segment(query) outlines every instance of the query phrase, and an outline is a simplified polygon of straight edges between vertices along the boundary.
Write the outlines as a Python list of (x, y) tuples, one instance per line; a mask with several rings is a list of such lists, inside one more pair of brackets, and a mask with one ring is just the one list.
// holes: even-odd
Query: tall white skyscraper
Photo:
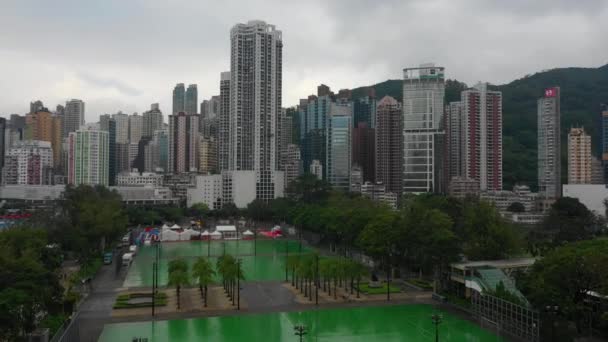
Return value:
[(109, 132), (100, 130), (99, 127), (81, 127), (83, 128), (69, 134), (68, 141), (68, 183), (76, 186), (81, 184), (94, 185), (103, 185), (107, 186), (109, 181)]
[(218, 140), (217, 144), (218, 152), (217, 154), (219, 171), (229, 170), (230, 133), (230, 82), (231, 76), (229, 71), (227, 72), (222, 72), (220, 82), (220, 96), (219, 115), (218, 136)]
[(444, 108), (444, 96), (445, 88), (443, 67), (437, 67), (432, 64), (424, 64), (419, 67), (404, 69), (403, 97), (403, 130), (404, 142), (403, 193), (421, 193), (434, 191), (438, 181), (437, 169), (439, 168), (438, 161), (435, 157), (439, 147), (437, 141), (442, 131), (442, 120)]
[(538, 99), (538, 111), (537, 115), (538, 119), (538, 170), (539, 194), (549, 200), (561, 197), (561, 151), (560, 128), (560, 87), (554, 87), (546, 89), (542, 98)]
[(282, 33), (273, 26), (261, 21), (250, 21), (246, 24), (236, 24), (231, 31), (230, 130), (229, 170), (253, 170), (256, 175), (256, 197), (265, 201), (283, 195), (283, 174), (278, 169), (278, 154), (276, 148), (277, 125), (281, 123), (278, 119), (281, 108), (282, 84)]
[(85, 104), (82, 100), (76, 99), (72, 99), (66, 102), (65, 111), (63, 118), (63, 136), (67, 137), (69, 133), (74, 132), (80, 128), (85, 122)]

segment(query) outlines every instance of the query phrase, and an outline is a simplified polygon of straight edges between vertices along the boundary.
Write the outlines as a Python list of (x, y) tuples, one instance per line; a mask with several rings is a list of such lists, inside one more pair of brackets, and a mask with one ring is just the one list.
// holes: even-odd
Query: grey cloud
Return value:
[(121, 93), (128, 96), (138, 96), (142, 94), (142, 91), (126, 84), (121, 81), (116, 79), (99, 77), (85, 72), (78, 73), (78, 77), (82, 80), (91, 85), (98, 88), (112, 88), (117, 90)]

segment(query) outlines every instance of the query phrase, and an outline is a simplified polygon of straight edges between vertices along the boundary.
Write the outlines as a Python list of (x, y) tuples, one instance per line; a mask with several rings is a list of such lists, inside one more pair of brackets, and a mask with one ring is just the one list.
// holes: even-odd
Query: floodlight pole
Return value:
[(289, 254), (288, 241), (287, 239), (285, 240), (286, 244), (286, 251), (285, 268), (285, 282), (288, 282), (288, 260)]
[(237, 259), (237, 310), (240, 310), (240, 285), (241, 267), (241, 259)]
[(434, 314), (431, 316), (432, 322), (435, 326), (435, 341), (438, 342), (439, 340), (438, 327), (439, 325), (442, 321), (442, 316), (438, 314)]
[(316, 263), (315, 282), (316, 287), (315, 296), (315, 305), (319, 306), (318, 305), (318, 299), (319, 285), (320, 287), (319, 280), (319, 256), (320, 255), (316, 254)]

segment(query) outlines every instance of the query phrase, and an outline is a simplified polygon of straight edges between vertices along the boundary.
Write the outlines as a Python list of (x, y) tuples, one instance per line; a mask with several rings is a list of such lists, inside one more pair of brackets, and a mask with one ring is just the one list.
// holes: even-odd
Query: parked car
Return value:
[(105, 252), (103, 256), (103, 263), (106, 265), (108, 265), (112, 263), (113, 255), (113, 253), (111, 252)]
[(125, 266), (129, 266), (131, 263), (133, 259), (133, 254), (131, 253), (125, 253), (122, 257), (122, 265)]

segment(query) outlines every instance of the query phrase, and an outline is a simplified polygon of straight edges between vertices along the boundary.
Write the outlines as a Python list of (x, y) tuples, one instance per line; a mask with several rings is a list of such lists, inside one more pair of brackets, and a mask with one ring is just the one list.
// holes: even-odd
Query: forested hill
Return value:
[[(562, 181), (567, 182), (567, 133), (570, 127), (583, 126), (592, 137), (594, 155), (599, 156), (599, 125), (600, 103), (608, 103), (608, 65), (598, 68), (563, 68), (544, 71), (518, 79), (507, 84), (492, 87), (503, 92), (503, 142), (504, 146), (503, 167), (505, 189), (509, 189), (516, 181), (536, 187), (537, 179), (537, 99), (541, 97), (545, 88), (557, 85), (561, 87), (561, 102), (562, 114), (561, 118), (562, 138)], [(390, 95), (402, 101), (402, 80), (388, 80), (374, 85), (377, 99)], [(461, 90), (467, 86), (455, 80), (447, 80), (446, 85), (446, 102), (459, 100)], [(363, 95), (366, 87), (353, 89), (353, 98)]]

